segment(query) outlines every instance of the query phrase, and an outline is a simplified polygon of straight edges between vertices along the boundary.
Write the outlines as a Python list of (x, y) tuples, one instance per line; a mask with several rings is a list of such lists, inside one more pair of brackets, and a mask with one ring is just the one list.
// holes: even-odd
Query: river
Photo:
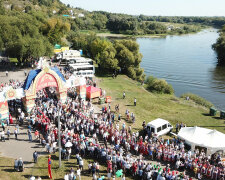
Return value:
[(143, 55), (143, 58), (141, 63), (141, 67), (144, 68), (146, 75), (152, 75), (158, 78), (162, 78), (172, 85), (175, 91), (175, 95), (179, 96), (184, 93), (189, 92), (196, 94), (206, 99), (214, 104), (217, 108), (221, 110), (225, 110), (225, 67), (217, 67), (216, 53), (212, 50), (211, 45), (216, 42), (217, 37), (218, 39), (218, 34), (216, 29), (207, 29), (195, 34), (179, 35), (168, 36), (160, 38), (137, 38), (137, 42), (138, 42), (140, 46), (140, 50)]

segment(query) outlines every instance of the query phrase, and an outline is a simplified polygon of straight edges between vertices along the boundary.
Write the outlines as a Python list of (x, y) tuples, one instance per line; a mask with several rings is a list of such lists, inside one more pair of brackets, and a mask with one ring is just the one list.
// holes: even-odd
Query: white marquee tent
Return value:
[(185, 127), (180, 130), (177, 137), (183, 140), (188, 144), (191, 145), (192, 150), (196, 147), (194, 146), (199, 146), (207, 148), (207, 153), (213, 153), (219, 150), (225, 151), (225, 134), (222, 133), (215, 130), (208, 129), (194, 126), (196, 127)]

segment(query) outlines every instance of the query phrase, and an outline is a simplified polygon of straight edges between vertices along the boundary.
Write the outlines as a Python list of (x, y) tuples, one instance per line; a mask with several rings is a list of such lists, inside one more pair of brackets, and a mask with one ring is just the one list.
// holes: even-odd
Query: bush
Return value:
[(147, 80), (146, 78), (145, 85), (146, 83), (149, 87), (152, 86), (153, 82), (156, 78), (152, 76), (148, 76)]
[(203, 106), (209, 108), (213, 106), (213, 104), (205, 99), (195, 94), (189, 93), (184, 93), (186, 94), (182, 94), (181, 97), (181, 98), (185, 98), (186, 100), (186, 97), (190, 97), (188, 98), (190, 99), (195, 102), (195, 103)]
[(173, 94), (174, 92), (174, 90), (171, 85), (169, 85), (166, 81), (162, 79), (158, 79), (152, 76), (149, 76), (146, 80), (147, 88), (148, 90), (156, 93), (167, 94)]
[(136, 73), (133, 67), (130, 67), (127, 69), (127, 73), (128, 77), (133, 78), (131, 79), (136, 79)]

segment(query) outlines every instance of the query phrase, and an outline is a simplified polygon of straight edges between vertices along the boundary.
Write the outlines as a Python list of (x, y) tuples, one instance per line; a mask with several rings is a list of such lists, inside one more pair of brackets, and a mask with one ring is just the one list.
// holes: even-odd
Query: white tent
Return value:
[(86, 79), (83, 77), (75, 77), (73, 74), (66, 82), (66, 87), (68, 88), (72, 87), (81, 86), (86, 84)]
[(180, 130), (177, 137), (183, 140), (188, 144), (191, 145), (192, 149), (193, 150), (195, 146), (199, 146), (207, 148), (207, 152), (209, 153), (213, 153), (219, 150), (225, 151), (225, 134), (218, 132), (219, 131), (204, 128), (198, 127), (194, 126), (196, 127), (185, 127)]
[(212, 131), (208, 133), (206, 137), (207, 137), (206, 141), (203, 144), (203, 146), (207, 148), (211, 153), (213, 153), (219, 150), (223, 150), (224, 152), (225, 148), (225, 134), (222, 133), (215, 130), (212, 130)]

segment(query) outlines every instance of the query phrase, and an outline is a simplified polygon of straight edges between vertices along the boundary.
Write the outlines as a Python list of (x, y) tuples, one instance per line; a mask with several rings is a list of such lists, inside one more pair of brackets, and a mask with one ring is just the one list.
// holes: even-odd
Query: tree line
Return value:
[(212, 45), (212, 47), (216, 52), (217, 53), (218, 65), (223, 65), (224, 67), (225, 63), (225, 26), (223, 26), (219, 32), (219, 37), (216, 42), (216, 43)]
[[(225, 17), (190, 17), (168, 16), (148, 16), (142, 15), (136, 16), (124, 14), (112, 13), (101, 11), (88, 12), (83, 10), (85, 17), (81, 18), (76, 18), (71, 21), (71, 29), (75, 31), (82, 30), (111, 31), (109, 32), (133, 35), (161, 34), (182, 34), (195, 32), (199, 31), (202, 27), (209, 26), (217, 27), (218, 28), (222, 27), (225, 23)], [(69, 13), (69, 11), (64, 11), (64, 13)]]
[(136, 16), (133, 16), (121, 14), (115, 14), (103, 12), (86, 12), (85, 17), (81, 18), (76, 18), (73, 20), (71, 20), (71, 28), (73, 31), (86, 30), (105, 31), (109, 31), (113, 33), (116, 33), (132, 35), (137, 35), (160, 34), (183, 34), (187, 33), (196, 32), (200, 30), (202, 26), (198, 25), (191, 25), (185, 24), (177, 26), (178, 25), (168, 25), (164, 23), (155, 21), (146, 21)]
[[(0, 10), (0, 51), (4, 52), (6, 56), (10, 57), (17, 58), (19, 63), (28, 61), (33, 58), (37, 58), (41, 56), (51, 56), (53, 53), (53, 45), (58, 43), (63, 45), (62, 38), (66, 33), (70, 31), (70, 23), (69, 23), (58, 17), (46, 17), (46, 14), (40, 11), (32, 11), (34, 10), (22, 12), (14, 10), (8, 11), (5, 10), (0, 3)], [(39, 2), (44, 2), (43, 0)]]

